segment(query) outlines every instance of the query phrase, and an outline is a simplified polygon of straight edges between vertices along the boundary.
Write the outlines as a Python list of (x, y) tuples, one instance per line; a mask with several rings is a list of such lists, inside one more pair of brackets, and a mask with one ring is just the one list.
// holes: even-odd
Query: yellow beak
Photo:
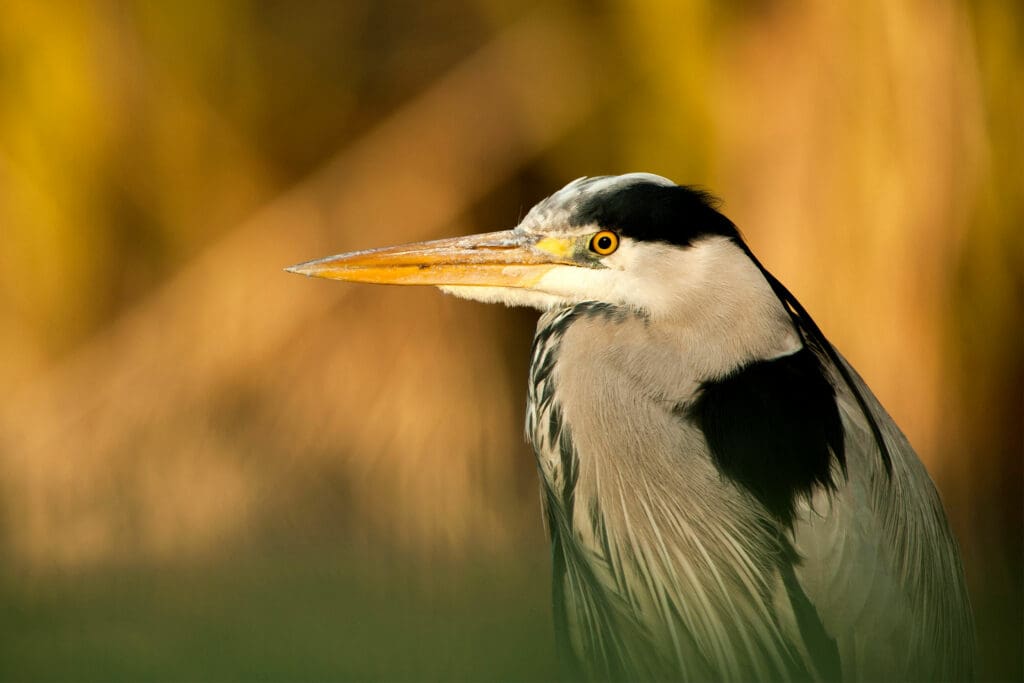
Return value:
[(504, 231), (415, 243), (336, 255), (289, 267), (286, 271), (317, 277), (358, 282), (405, 285), (430, 285), (491, 286), (529, 288), (535, 285), (544, 274), (557, 265), (580, 265), (572, 259), (572, 241), (547, 237), (539, 240), (534, 236), (508, 230)]

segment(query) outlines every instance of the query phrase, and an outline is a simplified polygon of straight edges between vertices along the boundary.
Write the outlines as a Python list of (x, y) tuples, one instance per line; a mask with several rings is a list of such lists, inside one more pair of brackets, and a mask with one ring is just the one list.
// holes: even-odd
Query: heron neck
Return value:
[(700, 284), (689, 289), (698, 295), (679, 298), (676, 306), (649, 320), (648, 327), (666, 343), (675, 347), (694, 378), (700, 381), (719, 378), (751, 362), (776, 358), (793, 353), (802, 347), (802, 341), (782, 303), (778, 299), (759, 268), (736, 248), (719, 256), (699, 273)]

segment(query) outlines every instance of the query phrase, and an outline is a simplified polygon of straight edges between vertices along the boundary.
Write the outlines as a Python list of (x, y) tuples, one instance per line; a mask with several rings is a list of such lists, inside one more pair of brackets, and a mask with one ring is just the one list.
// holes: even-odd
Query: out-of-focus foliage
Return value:
[(546, 678), (552, 674), (547, 568), (531, 458), (520, 435), (532, 315), (447, 299), (435, 293), (310, 282), (279, 272), (285, 264), (352, 248), (509, 226), (535, 201), (575, 176), (646, 170), (713, 189), (763, 259), (803, 301), (905, 429), (936, 479), (963, 547), (978, 620), (984, 678), (1021, 678), (1021, 493), (1024, 273), (1024, 101), (1017, 86), (1024, 71), (1024, 9), (1008, 2), (613, 2), (526, 7), (502, 0), (402, 2), (39, 3), (13, 0), (0, 4), (0, 378), (0, 677), (12, 679), (439, 678)]

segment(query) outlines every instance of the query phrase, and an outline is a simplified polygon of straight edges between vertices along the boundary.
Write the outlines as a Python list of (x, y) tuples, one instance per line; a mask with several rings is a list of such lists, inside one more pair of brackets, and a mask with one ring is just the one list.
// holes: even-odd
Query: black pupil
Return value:
[(606, 250), (611, 248), (612, 244), (612, 240), (609, 236), (605, 235), (599, 237), (597, 241), (597, 245), (600, 250)]

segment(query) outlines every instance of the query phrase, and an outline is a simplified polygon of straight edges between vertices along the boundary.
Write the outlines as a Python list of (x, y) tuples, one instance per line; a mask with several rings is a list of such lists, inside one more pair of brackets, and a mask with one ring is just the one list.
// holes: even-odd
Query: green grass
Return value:
[(548, 579), (542, 567), (510, 572), (506, 567), (455, 567), (406, 575), (393, 565), (357, 570), (327, 558), (263, 558), (212, 567), (172, 571), (120, 570), (84, 577), (7, 581), (0, 596), (0, 679), (14, 681), (87, 681), (498, 680), (550, 680), (556, 671), (548, 604)]

